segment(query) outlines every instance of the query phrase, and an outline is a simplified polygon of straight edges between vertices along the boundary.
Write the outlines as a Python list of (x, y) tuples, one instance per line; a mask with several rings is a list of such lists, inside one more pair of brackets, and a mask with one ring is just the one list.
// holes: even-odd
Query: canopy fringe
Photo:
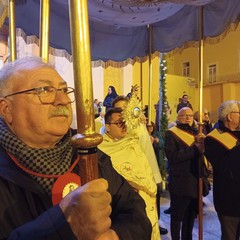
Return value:
[[(18, 37), (22, 37), (26, 44), (37, 44), (35, 45), (39, 46), (39, 38), (37, 36), (33, 35), (27, 36), (23, 30), (19, 28), (17, 28), (16, 31), (16, 36)], [(62, 57), (66, 58), (69, 62), (72, 62), (72, 56), (64, 49), (58, 49), (50, 47), (49, 50), (49, 54), (54, 55), (52, 56)]]
[[(101, 60), (93, 61), (92, 62), (92, 67), (98, 67), (100, 66), (104, 68), (111, 66), (111, 67), (120, 68), (124, 67), (129, 64), (134, 65), (136, 62), (141, 63), (139, 62), (144, 62), (148, 60), (148, 56), (143, 56), (145, 57), (136, 57), (132, 59), (128, 59), (124, 61), (120, 62), (109, 60), (105, 62)], [(240, 21), (240, 17), (235, 23), (231, 23), (222, 34), (216, 37), (208, 37), (204, 39), (204, 45), (207, 44), (213, 44), (211, 45), (218, 43), (224, 39), (227, 35), (229, 32), (234, 31), (236, 30)], [(35, 35), (27, 36), (23, 30), (19, 28), (17, 28), (16, 33), (16, 35), (22, 37), (27, 44), (31, 44), (36, 43), (39, 47), (39, 40)], [(180, 54), (184, 51), (182, 50), (192, 47), (198, 47), (198, 42), (196, 41), (190, 41), (185, 43), (182, 47), (178, 48), (175, 49), (167, 53), (168, 57), (170, 57), (176, 54)], [(57, 49), (50, 47), (49, 52), (51, 55), (61, 57), (65, 57), (70, 62), (72, 62), (72, 57), (66, 50), (62, 49)], [(152, 59), (158, 56), (159, 58), (160, 54), (159, 52), (154, 52), (152, 55)], [(7, 15), (7, 11), (6, 9), (6, 13)], [(1, 25), (1, 20), (0, 23)]]
[(240, 19), (239, 17), (236, 22), (230, 24), (222, 34), (216, 37), (210, 38), (211, 37), (207, 37), (204, 41), (205, 43), (210, 44), (215, 44), (220, 42), (221, 41), (227, 36), (229, 32), (234, 31), (237, 29)]
[[(218, 36), (214, 37), (208, 37), (204, 39), (204, 45), (209, 44), (209, 45), (213, 45), (218, 43), (224, 39), (231, 31), (235, 31), (237, 28), (240, 21), (240, 17), (236, 22), (232, 23), (227, 27), (223, 33)], [(175, 48), (175, 49), (167, 53), (168, 57), (171, 57), (177, 54), (181, 54), (184, 50), (191, 47), (195, 48), (199, 47), (199, 43), (196, 41), (190, 41), (183, 44), (183, 46), (179, 48)]]
[[(100, 67), (106, 68), (110, 66), (113, 67), (117, 68), (121, 68), (126, 66), (129, 64), (133, 65), (137, 62), (144, 62), (148, 60), (148, 56), (143, 56), (145, 57), (135, 57), (134, 59), (130, 59), (130, 58), (124, 61), (120, 62), (109, 60), (105, 62), (101, 60), (93, 61), (92, 62), (92, 67)], [(19, 28), (17, 28), (16, 31), (16, 35), (17, 37), (21, 37), (25, 42), (27, 44), (36, 44), (38, 47), (39, 45), (39, 39), (34, 35), (27, 36), (23, 30)], [(72, 57), (66, 50), (62, 49), (58, 49), (50, 47), (49, 52), (51, 55), (59, 57), (63, 57), (67, 59), (70, 62), (72, 62)], [(156, 52), (152, 54), (152, 58), (154, 58), (157, 56), (159, 56), (159, 54), (160, 53)]]

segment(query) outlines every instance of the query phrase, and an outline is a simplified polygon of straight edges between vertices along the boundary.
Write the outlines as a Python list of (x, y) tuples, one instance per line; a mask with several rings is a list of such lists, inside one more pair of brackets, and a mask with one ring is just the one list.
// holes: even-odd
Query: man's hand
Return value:
[[(110, 220), (111, 208), (110, 204), (111, 202), (111, 194), (107, 191), (108, 187), (108, 184), (106, 180), (102, 179), (96, 179), (78, 188), (74, 191), (70, 193), (61, 201), (59, 205), (72, 229), (73, 232), (78, 239), (90, 240), (99, 239), (101, 240), (100, 236), (107, 233), (111, 225), (111, 218)], [(117, 238), (112, 238), (114, 240)]]
[(158, 145), (159, 142), (159, 138), (157, 137), (155, 137), (154, 140)]
[(152, 136), (150, 136), (150, 139), (151, 143), (154, 143), (154, 137)]
[(206, 136), (202, 133), (199, 133), (199, 134), (195, 136), (195, 145), (198, 149), (199, 152), (203, 154), (205, 150), (204, 144), (204, 140)]
[(204, 139), (207, 137), (202, 133), (200, 133), (196, 135), (195, 138), (195, 143), (204, 143)]
[(131, 89), (131, 94), (137, 96), (138, 92), (139, 85), (138, 87), (137, 83), (136, 85), (133, 86), (132, 84)]

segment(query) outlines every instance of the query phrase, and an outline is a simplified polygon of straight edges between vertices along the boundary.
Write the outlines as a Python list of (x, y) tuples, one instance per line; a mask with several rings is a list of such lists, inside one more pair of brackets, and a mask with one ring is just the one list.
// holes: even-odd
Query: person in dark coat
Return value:
[(194, 224), (194, 220), (198, 213), (198, 159), (204, 150), (204, 146), (203, 142), (204, 136), (203, 134), (198, 134), (198, 130), (194, 124), (193, 117), (193, 112), (191, 108), (186, 107), (179, 110), (177, 118), (177, 125), (169, 129), (165, 134), (165, 152), (168, 160), (169, 182), (169, 190), (171, 198), (171, 219), (170, 224), (172, 240), (179, 240), (181, 235), (181, 239), (186, 240), (192, 240), (192, 231)]
[[(202, 130), (205, 135), (206, 135), (212, 131), (213, 127), (211, 121), (210, 123), (210, 119), (209, 112), (206, 110), (208, 109), (203, 109), (202, 118), (203, 125), (203, 129)], [(194, 119), (198, 124), (199, 122), (199, 111), (198, 111), (194, 113)]]
[(182, 98), (181, 102), (177, 105), (177, 112), (178, 114), (179, 110), (185, 107), (188, 107), (193, 110), (191, 103), (188, 101), (188, 95), (186, 94), (185, 93), (182, 97)]
[(222, 240), (239, 239), (240, 221), (240, 187), (240, 163), (239, 159), (240, 153), (240, 134), (239, 130), (240, 124), (240, 113), (239, 102), (232, 100), (221, 103), (218, 112), (218, 125), (212, 132), (208, 134), (205, 140), (205, 155), (212, 165), (213, 171), (213, 194), (214, 206), (218, 216), (221, 226)]
[(118, 98), (118, 95), (114, 87), (113, 86), (109, 86), (108, 91), (108, 93), (104, 99), (103, 104), (104, 107), (106, 107), (106, 111), (104, 112), (107, 112), (111, 107), (112, 109), (112, 102), (117, 96)]
[(140, 239), (149, 240), (151, 236), (151, 224), (146, 215), (144, 202), (123, 177), (118, 174), (112, 166), (109, 156), (98, 150), (98, 163), (99, 178), (91, 181), (81, 186), (78, 163), (79, 159), (76, 148), (70, 143), (74, 132), (69, 128), (72, 121), (72, 111), (71, 104), (74, 100), (74, 89), (70, 88), (57, 72), (49, 65), (42, 62), (41, 58), (29, 57), (6, 64), (0, 71), (0, 193), (0, 239), (17, 240), (71, 240), (80, 239), (113, 240)]

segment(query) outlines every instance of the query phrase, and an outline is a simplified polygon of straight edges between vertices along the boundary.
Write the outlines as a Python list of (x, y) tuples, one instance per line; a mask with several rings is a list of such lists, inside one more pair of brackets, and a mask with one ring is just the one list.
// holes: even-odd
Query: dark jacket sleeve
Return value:
[(165, 134), (165, 142), (164, 146), (166, 155), (168, 160), (171, 165), (178, 164), (182, 162), (190, 161), (193, 158), (197, 155), (199, 155), (199, 153), (197, 147), (194, 145), (190, 146), (190, 147), (186, 145), (174, 135), (171, 131), (167, 131)]
[(203, 128), (204, 132), (205, 136), (206, 135), (212, 131), (213, 129), (212, 124), (208, 121), (209, 122), (204, 122)]
[[(23, 173), (8, 159), (4, 160), (4, 155), (1, 156), (0, 181), (0, 239), (19, 240), (28, 240), (32, 239), (37, 240), (74, 240), (76, 239), (59, 206), (52, 206), (51, 199), (34, 180), (27, 175)], [(116, 232), (121, 240), (149, 240), (151, 237), (151, 224), (145, 212), (145, 204), (141, 197), (134, 191), (124, 178), (119, 175), (114, 169), (108, 156), (102, 153), (99, 155), (99, 171), (100, 177), (104, 177), (109, 182), (109, 191), (112, 196), (112, 214), (111, 212), (112, 227)], [(11, 165), (7, 168), (3, 169), (5, 165)]]
[[(58, 205), (54, 207), (53, 207), (46, 211), (44, 213), (34, 220), (18, 228), (13, 231), (8, 239), (9, 240), (18, 240), (35, 239), (33, 240), (42, 239), (50, 239), (48, 240), (54, 239), (63, 239), (74, 240), (76, 239), (73, 234), (68, 223), (67, 223), (65, 218), (59, 206)], [(57, 234), (57, 238), (56, 237)]]
[(105, 106), (107, 108), (111, 108), (111, 106), (113, 99), (111, 96), (107, 95), (104, 100), (103, 102), (103, 106)]
[(237, 142), (236, 146), (231, 149), (228, 149), (218, 141), (208, 135), (205, 139), (205, 155), (207, 159), (211, 164), (213, 168), (213, 193), (214, 203), (216, 211), (227, 216), (240, 217), (240, 210), (239, 206), (240, 198), (240, 193), (239, 189), (240, 183), (240, 176), (239, 172), (240, 166), (239, 156), (240, 152), (240, 146)]
[(41, 197), (37, 194), (31, 192), (23, 187), (17, 185), (0, 177), (0, 209), (1, 207), (0, 216), (0, 239), (19, 240), (25, 240), (29, 239), (40, 240), (54, 240), (67, 239), (71, 240), (76, 239), (73, 234), (70, 227), (65, 218), (59, 206), (52, 207), (49, 199), (45, 197)]
[(240, 176), (239, 172), (240, 166), (239, 156), (240, 152), (240, 145), (239, 143), (234, 147), (232, 149), (228, 149), (225, 147), (219, 142), (215, 140), (211, 137), (207, 136), (205, 140), (205, 155), (207, 159), (211, 164), (213, 167), (214, 173), (214, 177), (219, 181), (223, 181), (219, 185), (227, 187), (230, 182), (225, 181), (228, 180), (232, 181), (232, 183), (236, 183), (239, 187), (240, 183)]
[(197, 188), (198, 190), (198, 160), (199, 152), (196, 146), (188, 146), (185, 144), (170, 131), (167, 131), (165, 135), (165, 147), (164, 147), (167, 159), (168, 159), (169, 185), (169, 189), (171, 193), (180, 196), (184, 196), (197, 197), (198, 195)]
[(147, 240), (151, 239), (151, 233), (152, 229), (151, 224), (146, 214), (145, 207), (146, 207), (144, 202), (137, 192), (135, 192), (125, 179), (120, 175), (116, 171), (112, 166), (110, 159), (108, 156), (99, 151), (99, 170), (101, 176), (108, 180), (109, 186), (109, 191), (112, 196), (112, 212), (111, 216), (112, 222), (112, 228), (117, 234), (121, 240)]
[(187, 107), (191, 108), (193, 111), (193, 108), (190, 102), (189, 101)]

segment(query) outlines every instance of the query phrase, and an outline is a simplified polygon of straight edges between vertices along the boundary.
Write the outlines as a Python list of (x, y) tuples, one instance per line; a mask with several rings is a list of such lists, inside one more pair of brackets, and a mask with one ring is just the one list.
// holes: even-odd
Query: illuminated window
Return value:
[(185, 62), (184, 64), (183, 62), (183, 76), (188, 77), (190, 76), (190, 63), (189, 62)]
[(208, 75), (209, 83), (213, 83), (216, 82), (216, 73), (217, 69), (216, 64), (211, 64), (213, 65), (209, 65), (208, 68)]

